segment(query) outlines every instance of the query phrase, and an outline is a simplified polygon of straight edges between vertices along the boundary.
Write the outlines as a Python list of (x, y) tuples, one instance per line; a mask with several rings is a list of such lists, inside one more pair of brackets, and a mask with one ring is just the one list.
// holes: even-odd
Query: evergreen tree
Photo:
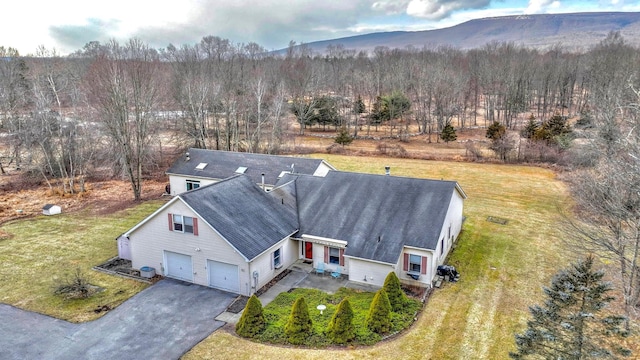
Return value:
[(391, 307), (394, 312), (398, 312), (401, 311), (407, 301), (406, 296), (401, 287), (399, 279), (395, 273), (396, 272), (390, 272), (385, 279), (383, 287), (387, 295), (390, 302)]
[(354, 141), (353, 137), (351, 136), (346, 128), (346, 126), (342, 126), (340, 131), (336, 137), (334, 141), (334, 142), (343, 146), (348, 145)]
[(265, 317), (264, 317), (262, 305), (259, 299), (253, 294), (249, 299), (241, 316), (236, 326), (236, 332), (239, 336), (251, 338), (263, 331), (266, 325)]
[(521, 135), (525, 138), (530, 139), (534, 137), (539, 128), (539, 125), (534, 115), (530, 113), (530, 116), (526, 125), (524, 129), (522, 130)]
[(627, 356), (631, 352), (615, 342), (616, 338), (627, 334), (620, 329), (625, 317), (601, 314), (603, 310), (613, 298), (606, 294), (612, 289), (610, 284), (602, 281), (605, 272), (593, 269), (593, 257), (590, 256), (555, 275), (549, 288), (543, 288), (547, 298), (543, 306), (538, 305), (530, 307), (532, 318), (527, 324), (527, 329), (524, 333), (514, 335), (518, 351), (509, 354), (512, 359), (521, 359), (531, 356), (536, 358), (577, 360), (595, 358), (609, 358), (619, 355)]
[(354, 314), (349, 301), (346, 297), (338, 304), (337, 308), (330, 321), (327, 328), (327, 336), (332, 343), (341, 344), (345, 344), (355, 338), (355, 329), (353, 323), (352, 324)]
[(446, 143), (457, 140), (456, 129), (448, 122), (447, 123), (440, 134), (440, 138)]
[(370, 306), (369, 312), (366, 320), (367, 326), (371, 331), (380, 334), (388, 333), (391, 329), (391, 320), (390, 316), (391, 312), (391, 305), (386, 292), (383, 287), (382, 289), (378, 290), (375, 295)]
[(487, 129), (486, 133), (486, 137), (494, 141), (501, 138), (505, 135), (506, 131), (506, 127), (495, 120)]
[(567, 122), (567, 118), (559, 114), (556, 114), (547, 121), (544, 122), (536, 131), (532, 139), (541, 141), (545, 141), (549, 144), (562, 145), (560, 146), (566, 145), (567, 139), (572, 132), (570, 127)]
[(362, 96), (358, 95), (356, 101), (354, 102), (352, 112), (353, 110), (353, 114), (357, 114), (356, 115), (364, 113), (366, 109), (364, 102), (361, 97)]
[(310, 318), (305, 298), (301, 297), (295, 301), (288, 321), (285, 327), (285, 334), (288, 340), (292, 344), (302, 344), (310, 334), (312, 330), (312, 321)]

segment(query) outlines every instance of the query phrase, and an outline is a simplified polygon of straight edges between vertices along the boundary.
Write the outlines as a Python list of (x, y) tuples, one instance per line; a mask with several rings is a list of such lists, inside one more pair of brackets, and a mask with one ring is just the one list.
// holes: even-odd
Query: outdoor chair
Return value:
[(323, 275), (325, 274), (325, 270), (324, 263), (318, 263), (318, 267), (314, 269), (314, 272), (319, 275)]
[(336, 279), (339, 279), (341, 276), (341, 267), (338, 266), (331, 274), (332, 277)]

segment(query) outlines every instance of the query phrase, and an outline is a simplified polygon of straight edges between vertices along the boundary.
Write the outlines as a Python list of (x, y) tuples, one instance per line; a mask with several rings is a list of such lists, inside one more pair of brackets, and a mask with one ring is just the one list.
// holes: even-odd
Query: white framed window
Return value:
[(181, 215), (173, 214), (173, 230), (179, 232), (190, 233), (194, 233), (194, 222), (192, 217), (183, 216)]
[(338, 248), (329, 247), (329, 263), (332, 264), (340, 264), (340, 249)]
[(441, 257), (444, 253), (444, 238), (441, 238), (440, 243), (441, 250), (440, 253)]
[(281, 256), (281, 252), (282, 254), (281, 248), (279, 248), (275, 250), (273, 254), (273, 268), (277, 269), (281, 267), (282, 265)]
[(421, 273), (422, 257), (418, 255), (410, 254), (409, 257), (409, 271), (417, 273)]
[(188, 191), (199, 188), (200, 186), (200, 181), (194, 180), (186, 180), (186, 190)]

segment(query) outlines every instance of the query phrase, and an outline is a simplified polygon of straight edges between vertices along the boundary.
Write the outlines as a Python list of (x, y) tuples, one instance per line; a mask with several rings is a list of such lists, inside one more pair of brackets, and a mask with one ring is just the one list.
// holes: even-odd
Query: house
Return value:
[(61, 212), (61, 207), (57, 205), (51, 204), (46, 204), (42, 209), (42, 213), (45, 215), (53, 215), (60, 214)]
[(285, 173), (305, 174), (319, 176), (324, 176), (328, 171), (336, 169), (323, 159), (318, 159), (225, 151), (190, 148), (182, 157), (178, 158), (166, 172), (170, 181), (170, 195), (175, 195), (240, 174), (245, 174), (257, 184), (261, 185), (266, 190), (270, 190)]
[(163, 275), (244, 295), (251, 295), (300, 258), (310, 261), (317, 267), (322, 263), (327, 270), (339, 269), (350, 281), (381, 286), (388, 272), (395, 272), (404, 283), (430, 287), (438, 265), (442, 264), (462, 228), (464, 192), (456, 182), (419, 179), (392, 176), (330, 171), (324, 177), (285, 174), (271, 192), (265, 192), (245, 173), (180, 194), (120, 237), (127, 239), (133, 268), (154, 267)]

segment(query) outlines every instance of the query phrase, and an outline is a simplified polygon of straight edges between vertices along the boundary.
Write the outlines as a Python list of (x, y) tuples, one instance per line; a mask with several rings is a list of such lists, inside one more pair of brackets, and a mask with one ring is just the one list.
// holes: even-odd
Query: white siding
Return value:
[[(406, 284), (426, 287), (424, 286), (430, 287), (435, 274), (435, 270), (436, 268), (433, 253), (428, 251), (405, 247), (396, 265), (396, 273), (401, 282)], [(427, 269), (426, 274), (421, 274), (419, 280), (414, 280), (411, 276), (407, 275), (407, 271), (404, 271), (404, 253), (418, 255), (422, 257), (427, 257)]]
[[(394, 266), (387, 264), (378, 263), (356, 258), (347, 258), (349, 262), (349, 279), (350, 281), (382, 287), (385, 279), (388, 274), (395, 271)], [(366, 281), (364, 280), (366, 276)]]
[[(162, 210), (144, 224), (129, 235), (132, 261), (133, 268), (138, 269), (144, 266), (154, 267), (159, 274), (165, 274), (163, 255), (164, 250), (192, 256), (193, 266), (193, 282), (200, 285), (208, 286), (207, 259), (235, 264), (239, 266), (240, 293), (248, 295), (245, 291), (250, 283), (249, 267), (243, 256), (236, 251), (201, 219), (188, 208), (182, 201), (178, 200), (169, 207)], [(198, 218), (198, 236), (188, 233), (182, 233), (169, 230), (168, 213), (190, 216)]]
[(200, 181), (200, 186), (203, 186), (220, 181), (218, 179), (214, 179), (194, 177), (184, 176), (170, 175), (169, 179), (171, 190), (171, 195), (175, 196), (182, 193), (187, 191), (186, 188), (186, 180), (191, 180)]
[[(241, 289), (241, 291), (247, 290), (250, 294), (256, 291), (265, 285), (284, 270), (291, 266), (298, 258), (298, 248), (297, 241), (291, 239), (287, 237), (274, 246), (269, 249), (252, 261), (250, 265), (250, 276), (254, 271), (258, 271), (258, 284), (256, 288), (253, 278), (247, 287), (247, 289)], [(281, 258), (282, 266), (278, 269), (273, 268), (272, 261), (273, 252), (280, 247), (281, 249)]]
[(318, 167), (314, 172), (313, 175), (316, 176), (322, 177), (326, 176), (329, 171), (334, 170), (322, 161), (321, 163)]
[[(436, 255), (436, 261), (430, 266), (435, 270), (437, 266), (442, 264), (450, 251), (454, 241), (456, 240), (462, 230), (463, 208), (463, 199), (455, 189), (448, 208), (447, 214), (443, 223), (442, 228), (434, 254)], [(441, 256), (441, 248), (440, 239), (444, 239), (444, 246), (445, 248)]]

